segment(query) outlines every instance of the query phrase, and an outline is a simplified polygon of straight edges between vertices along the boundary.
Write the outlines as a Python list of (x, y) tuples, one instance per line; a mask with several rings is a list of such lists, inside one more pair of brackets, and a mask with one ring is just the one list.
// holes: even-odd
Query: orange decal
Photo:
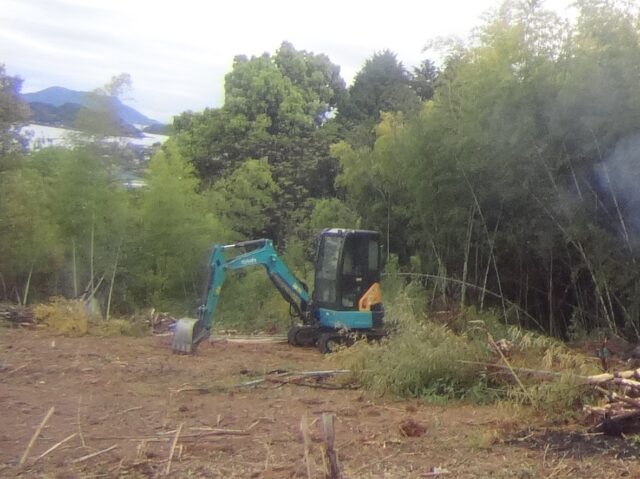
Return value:
[(375, 282), (377, 283), (372, 284), (369, 289), (365, 292), (358, 302), (358, 306), (360, 311), (370, 311), (371, 307), (382, 302), (382, 291), (379, 283)]

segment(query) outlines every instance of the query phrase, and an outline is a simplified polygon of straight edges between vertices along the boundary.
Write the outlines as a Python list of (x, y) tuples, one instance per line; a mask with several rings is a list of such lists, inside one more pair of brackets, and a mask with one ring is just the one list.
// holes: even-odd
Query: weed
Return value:
[(467, 438), (467, 444), (470, 448), (478, 450), (488, 450), (501, 441), (500, 433), (497, 429), (491, 428), (484, 428), (477, 431), (472, 431)]
[(89, 332), (94, 335), (103, 336), (133, 336), (138, 337), (146, 335), (149, 333), (149, 326), (145, 322), (137, 320), (111, 319), (108, 321), (99, 321), (90, 323), (90, 327)]

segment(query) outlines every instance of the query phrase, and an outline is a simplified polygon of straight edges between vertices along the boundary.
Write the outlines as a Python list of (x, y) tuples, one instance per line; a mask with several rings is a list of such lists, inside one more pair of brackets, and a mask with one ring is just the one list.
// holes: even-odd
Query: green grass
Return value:
[[(335, 359), (340, 367), (352, 370), (350, 380), (378, 394), (388, 394), (402, 398), (421, 398), (431, 402), (444, 403), (453, 400), (462, 400), (474, 403), (487, 403), (502, 401), (515, 405), (526, 405), (553, 419), (565, 418), (579, 410), (584, 400), (589, 398), (589, 391), (579, 384), (578, 376), (598, 373), (597, 363), (571, 350), (560, 341), (507, 324), (499, 314), (490, 311), (482, 312), (469, 308), (458, 312), (430, 317), (419, 313), (414, 298), (416, 292), (401, 291), (387, 308), (387, 316), (394, 319), (394, 331), (389, 337), (378, 343), (360, 342), (335, 354)], [(506, 339), (512, 347), (506, 359), (512, 370), (492, 347), (489, 337), (495, 340)], [(524, 373), (519, 368), (553, 371), (558, 375), (547, 377)], [(486, 368), (488, 363), (498, 365), (502, 368)]]

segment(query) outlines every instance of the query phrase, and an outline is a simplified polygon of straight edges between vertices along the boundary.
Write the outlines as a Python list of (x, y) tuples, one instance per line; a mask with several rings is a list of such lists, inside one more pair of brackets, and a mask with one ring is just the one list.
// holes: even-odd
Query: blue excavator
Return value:
[(333, 352), (339, 345), (349, 344), (356, 337), (379, 339), (385, 335), (383, 320), (384, 312), (380, 282), (381, 267), (380, 258), (380, 235), (375, 231), (331, 228), (323, 230), (319, 236), (315, 266), (314, 291), (310, 294), (306, 285), (293, 274), (278, 254), (271, 240), (262, 239), (239, 242), (234, 244), (215, 244), (210, 255), (210, 270), (206, 301), (198, 310), (198, 318), (182, 318), (176, 324), (172, 347), (174, 352), (186, 354), (193, 353), (199, 343), (210, 337), (215, 314), (223, 284), (229, 271), (258, 266), (263, 267), (276, 288), (290, 305), (292, 313), (292, 323), (288, 333), (288, 342), (295, 346), (316, 346), (323, 353)]

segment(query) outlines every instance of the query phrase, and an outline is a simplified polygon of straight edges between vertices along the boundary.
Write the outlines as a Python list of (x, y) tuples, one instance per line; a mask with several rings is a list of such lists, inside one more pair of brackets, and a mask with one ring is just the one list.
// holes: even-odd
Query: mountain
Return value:
[[(32, 113), (31, 120), (34, 124), (65, 128), (77, 128), (76, 118), (79, 113), (84, 112), (89, 112), (90, 109), (79, 104), (75, 103), (65, 103), (60, 106), (39, 102), (28, 103)], [(116, 124), (112, 125), (112, 132), (118, 136), (122, 136), (138, 138), (143, 136), (142, 132), (134, 126), (119, 119)], [(150, 128), (157, 128), (165, 125), (154, 124), (144, 128), (143, 132)]]
[[(56, 108), (47, 111), (50, 120), (69, 127), (69, 117), (55, 119), (50, 116), (56, 117), (56, 109), (64, 107), (63, 111), (65, 116), (75, 108), (80, 111), (80, 107), (88, 109), (92, 109), (92, 97), (95, 98), (90, 92), (83, 92), (55, 86), (37, 92), (21, 94), (23, 101), (31, 105), (32, 109), (41, 112), (46, 109), (41, 105), (49, 105)], [(133, 108), (126, 105), (117, 98), (113, 97), (109, 97), (109, 101), (113, 107), (121, 122), (130, 125), (142, 125), (146, 127), (154, 125), (161, 125), (161, 123), (147, 117)], [(78, 105), (77, 107), (64, 105)], [(36, 114), (36, 121), (39, 116)]]

